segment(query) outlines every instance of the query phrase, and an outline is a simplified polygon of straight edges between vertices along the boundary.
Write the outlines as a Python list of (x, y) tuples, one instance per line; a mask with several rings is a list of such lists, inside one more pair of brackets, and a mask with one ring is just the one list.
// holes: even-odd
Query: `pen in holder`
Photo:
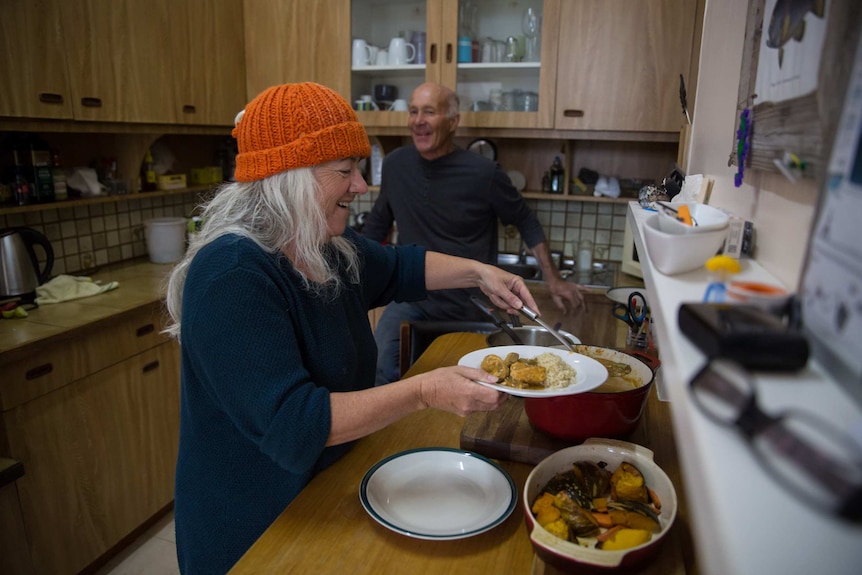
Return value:
[(629, 326), (626, 341), (626, 347), (633, 350), (646, 351), (649, 347), (649, 318), (645, 318), (643, 322)]

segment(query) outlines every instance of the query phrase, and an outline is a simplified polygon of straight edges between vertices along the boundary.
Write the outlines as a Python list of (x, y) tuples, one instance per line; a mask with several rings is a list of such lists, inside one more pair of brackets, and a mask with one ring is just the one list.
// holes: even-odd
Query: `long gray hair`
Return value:
[[(285, 254), (301, 277), (305, 288), (318, 297), (335, 298), (344, 286), (338, 271), (338, 258), (344, 262), (350, 283), (359, 283), (359, 268), (357, 251), (352, 243), (341, 237), (334, 237), (326, 243), (327, 223), (320, 199), (320, 190), (311, 167), (304, 167), (282, 172), (254, 182), (234, 182), (223, 186), (209, 202), (202, 207), (203, 228), (192, 242), (183, 258), (172, 271), (169, 278), (166, 298), (168, 311), (172, 320), (164, 331), (179, 339), (181, 328), (182, 296), (188, 269), (198, 251), (221, 236), (231, 234), (247, 237), (267, 252)], [(334, 258), (326, 257), (334, 250), (339, 257)]]

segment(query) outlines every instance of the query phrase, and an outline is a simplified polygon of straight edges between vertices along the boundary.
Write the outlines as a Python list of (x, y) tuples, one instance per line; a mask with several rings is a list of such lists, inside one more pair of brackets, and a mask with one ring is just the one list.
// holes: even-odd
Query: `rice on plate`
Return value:
[(538, 364), (546, 369), (546, 376), (544, 384), (546, 388), (561, 388), (576, 382), (576, 370), (571, 366), (567, 364), (556, 354), (546, 352), (537, 356), (535, 359)]

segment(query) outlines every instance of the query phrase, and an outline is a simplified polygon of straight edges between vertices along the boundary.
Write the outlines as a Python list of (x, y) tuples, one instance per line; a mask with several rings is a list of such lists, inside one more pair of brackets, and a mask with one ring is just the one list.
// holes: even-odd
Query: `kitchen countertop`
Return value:
[[(263, 534), (230, 571), (235, 575), (246, 573), (405, 573), (442, 574), (507, 573), (527, 575), (555, 575), (559, 572), (535, 557), (524, 524), (523, 508), (520, 503), (506, 520), (488, 531), (468, 538), (445, 541), (431, 541), (409, 537), (393, 532), (377, 523), (363, 510), (358, 491), (365, 472), (383, 458), (406, 450), (433, 447), (460, 448), (460, 433), (466, 419), (439, 410), (427, 409), (412, 414), (360, 440), (349, 453), (315, 477)], [(631, 439), (650, 447), (655, 453), (655, 458), (676, 484), (680, 483), (673, 435), (668, 424), (668, 405), (652, 394), (642, 424)], [(684, 494), (679, 487), (680, 512), (655, 561), (638, 572), (644, 574), (679, 574), (687, 572), (691, 562)], [(437, 338), (405, 375), (411, 376), (447, 365), (455, 365), (462, 354), (485, 347), (484, 334), (452, 333)], [(518, 499), (533, 465), (500, 459), (499, 465), (510, 474), (516, 485)]]
[(5, 360), (26, 353), (26, 348), (34, 344), (56, 345), (73, 336), (76, 330), (96, 328), (104, 321), (108, 321), (117, 316), (160, 301), (164, 294), (164, 282), (173, 266), (169, 264), (154, 264), (143, 258), (103, 267), (90, 276), (95, 280), (119, 281), (119, 288), (90, 297), (54, 304), (43, 305), (29, 311), (29, 317), (9, 320), (0, 320), (0, 355)]
[[(631, 201), (628, 214), (650, 297), (650, 308), (662, 360), (663, 382), (671, 403), (674, 426), (691, 513), (699, 567), (704, 574), (758, 575), (776, 573), (859, 573), (862, 565), (862, 525), (845, 523), (810, 510), (779, 485), (764, 469), (739, 435), (711, 421), (694, 406), (687, 392), (688, 382), (705, 362), (705, 357), (680, 331), (677, 321), (678, 309), (683, 302), (700, 302), (710, 279), (705, 268), (673, 276), (664, 275), (653, 268), (642, 237), (643, 222), (652, 214)], [(818, 413), (845, 431), (862, 430), (862, 411), (842, 387), (830, 379), (816, 361), (811, 360), (804, 370), (794, 374), (759, 374), (755, 377), (758, 401), (766, 412), (775, 413), (789, 409)], [(738, 279), (781, 284), (753, 260), (742, 260)]]

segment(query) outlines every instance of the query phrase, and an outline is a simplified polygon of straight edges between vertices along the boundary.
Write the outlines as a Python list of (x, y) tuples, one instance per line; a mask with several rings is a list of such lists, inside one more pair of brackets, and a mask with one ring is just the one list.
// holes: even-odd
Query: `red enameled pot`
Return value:
[(600, 391), (546, 398), (524, 398), (524, 407), (531, 424), (537, 429), (552, 436), (568, 441), (579, 442), (589, 437), (624, 438), (633, 431), (642, 415), (653, 384), (655, 372), (661, 363), (658, 359), (636, 351), (624, 351), (603, 347), (576, 344), (574, 351), (595, 358), (603, 358), (616, 362), (630, 365), (642, 385), (633, 389), (619, 392), (604, 392)]

